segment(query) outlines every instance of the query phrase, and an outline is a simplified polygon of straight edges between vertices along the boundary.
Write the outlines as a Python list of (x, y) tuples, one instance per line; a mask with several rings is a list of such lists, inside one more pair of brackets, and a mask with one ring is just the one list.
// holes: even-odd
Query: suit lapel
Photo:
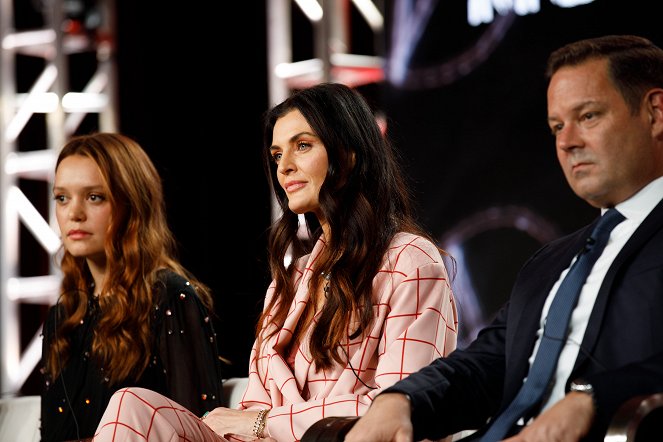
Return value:
[(582, 347), (588, 352), (580, 352), (577, 360), (574, 369), (582, 364), (587, 358), (587, 353), (591, 353), (595, 345), (608, 303), (612, 287), (616, 278), (620, 277), (620, 270), (625, 262), (629, 261), (650, 239), (653, 235), (661, 229), (663, 225), (663, 199), (643, 221), (630, 238), (619, 253), (610, 267), (601, 286), (594, 305), (582, 343)]

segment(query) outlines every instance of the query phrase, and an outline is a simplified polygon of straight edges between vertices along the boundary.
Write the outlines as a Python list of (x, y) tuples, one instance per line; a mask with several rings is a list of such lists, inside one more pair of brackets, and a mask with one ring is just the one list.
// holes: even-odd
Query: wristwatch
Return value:
[(571, 391), (583, 393), (588, 394), (593, 397), (594, 389), (592, 385), (583, 379), (576, 379), (570, 383), (569, 391)]
[(577, 392), (581, 393), (588, 394), (592, 400), (593, 405), (595, 411), (597, 407), (596, 399), (594, 395), (594, 388), (590, 383), (583, 379), (579, 378), (571, 382), (569, 388), (569, 392)]

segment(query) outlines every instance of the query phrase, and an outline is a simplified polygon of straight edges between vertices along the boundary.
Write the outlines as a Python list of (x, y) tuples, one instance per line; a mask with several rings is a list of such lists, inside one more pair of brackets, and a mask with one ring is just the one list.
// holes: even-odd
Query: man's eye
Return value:
[(563, 125), (561, 124), (556, 124), (552, 126), (551, 127), (551, 131), (552, 135), (556, 135), (563, 129)]

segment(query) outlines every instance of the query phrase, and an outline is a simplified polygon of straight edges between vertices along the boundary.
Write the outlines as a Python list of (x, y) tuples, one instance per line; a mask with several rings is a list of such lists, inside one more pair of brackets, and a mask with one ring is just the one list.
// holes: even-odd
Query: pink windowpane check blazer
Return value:
[[(307, 345), (311, 330), (304, 336), (296, 352), (293, 371), (287, 363), (289, 343), (309, 297), (308, 282), (313, 276), (311, 270), (313, 264), (325, 246), (324, 237), (318, 240), (311, 254), (304, 256), (296, 262), (296, 294), (285, 322), (278, 325), (279, 333), (264, 341), (259, 355), (254, 344), (251, 354), (248, 386), (240, 405), (241, 409), (255, 409), (270, 408), (265, 432), (280, 442), (299, 440), (307, 428), (321, 418), (334, 415), (355, 416), (364, 414), (375, 396), (382, 390), (441, 356), (445, 356), (455, 349), (457, 340), (457, 311), (447, 271), (440, 254), (434, 245), (426, 239), (412, 234), (400, 233), (394, 239), (379, 271), (373, 282), (375, 322), (368, 335), (344, 342), (343, 346), (350, 359), (348, 365), (335, 365), (332, 369), (318, 371), (312, 361)], [(273, 283), (267, 290), (265, 306), (273, 294)]]

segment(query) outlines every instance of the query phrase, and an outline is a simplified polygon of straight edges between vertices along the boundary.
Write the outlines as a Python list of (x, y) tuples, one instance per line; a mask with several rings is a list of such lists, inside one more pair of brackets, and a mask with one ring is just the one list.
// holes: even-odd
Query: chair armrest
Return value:
[(224, 379), (222, 383), (224, 397), (223, 406), (230, 408), (237, 408), (245, 393), (248, 383), (248, 377), (237, 377), (233, 378)]
[(633, 397), (622, 404), (613, 417), (610, 423), (603, 442), (640, 442), (660, 440), (663, 429), (663, 396), (663, 392), (650, 395), (645, 395)]
[(0, 399), (0, 441), (40, 442), (40, 417), (41, 399), (39, 395), (31, 395), (29, 396), (20, 396)]

